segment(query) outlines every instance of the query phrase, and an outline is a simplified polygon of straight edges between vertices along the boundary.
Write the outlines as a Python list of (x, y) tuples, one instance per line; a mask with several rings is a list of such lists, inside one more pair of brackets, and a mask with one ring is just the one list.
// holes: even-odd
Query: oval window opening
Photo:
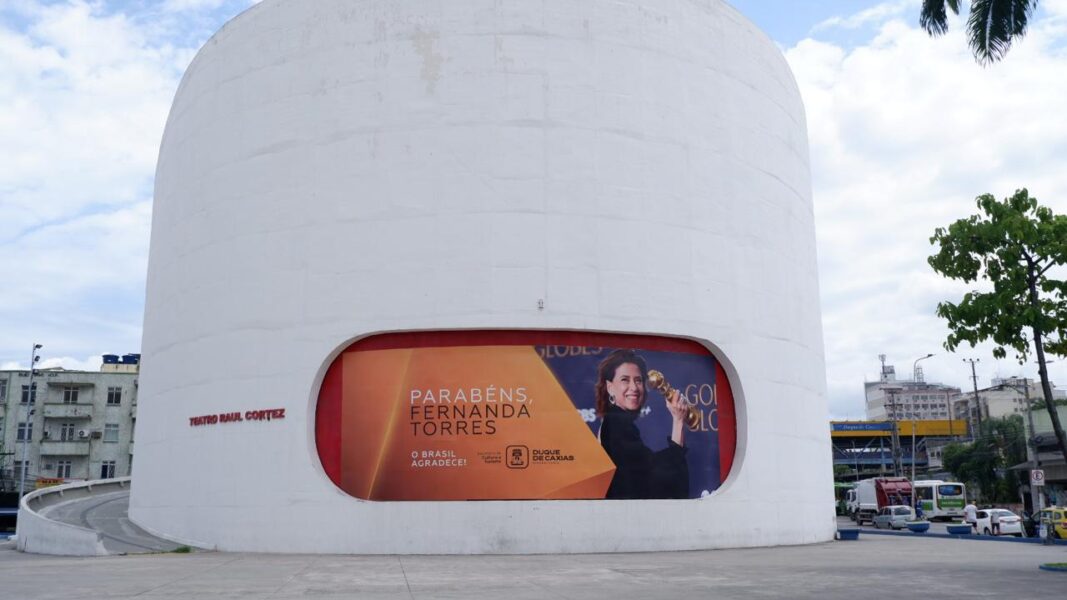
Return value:
[(703, 345), (689, 340), (656, 336), (560, 331), (493, 331), (408, 332), (376, 335), (353, 342), (329, 365), (319, 392), (316, 414), (316, 447), (327, 476), (346, 493), (365, 500), (392, 501), (700, 498), (716, 490), (729, 475), (735, 451), (736, 427), (733, 395), (723, 367)]

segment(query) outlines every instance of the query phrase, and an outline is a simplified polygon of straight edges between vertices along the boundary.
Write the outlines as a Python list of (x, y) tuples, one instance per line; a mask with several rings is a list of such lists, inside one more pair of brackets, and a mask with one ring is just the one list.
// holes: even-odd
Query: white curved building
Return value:
[[(835, 529), (813, 218), (804, 110), (789, 69), (773, 42), (720, 0), (477, 2), (358, 0), (266, 0), (225, 25), (199, 52), (177, 91), (159, 157), (148, 277), (138, 431), (130, 517), (153, 533), (198, 546), (235, 551), (365, 553), (597, 552), (797, 544), (830, 540)], [(410, 334), (437, 360), (435, 335), (474, 338), (515, 335), (541, 355), (538, 380), (575, 404), (551, 418), (585, 419), (583, 450), (600, 461), (588, 474), (591, 492), (466, 488), (449, 496), (419, 496), (431, 485), (387, 489), (390, 432), (323, 408), (334, 366), (375, 394), (394, 384), (375, 365), (344, 363), (359, 348), (400, 349)], [(650, 368), (671, 362), (656, 351), (695, 342), (716, 366), (719, 385), (732, 390), (735, 423), (687, 430), (688, 499), (528, 499), (603, 497), (619, 473), (583, 383), (572, 393), (552, 355), (597, 355), (596, 334), (637, 334)], [(415, 414), (416, 385), (411, 381), (410, 405), (381, 417), (388, 428)], [(675, 424), (661, 397), (643, 391), (651, 416)], [(717, 468), (703, 489), (693, 459)], [(488, 366), (510, 352), (502, 341), (484, 355)], [(470, 441), (485, 470), (492, 466), (479, 445), (491, 437)], [(549, 400), (539, 400), (534, 419), (549, 419)], [(374, 448), (373, 473), (355, 471)], [(516, 462), (543, 455), (537, 446)]]

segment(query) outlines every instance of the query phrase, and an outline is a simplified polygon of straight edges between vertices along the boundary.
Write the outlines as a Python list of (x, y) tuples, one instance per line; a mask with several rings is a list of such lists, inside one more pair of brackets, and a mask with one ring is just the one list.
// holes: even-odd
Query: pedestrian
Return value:
[(923, 504), (921, 499), (917, 499), (915, 503), (915, 514), (916, 520), (924, 520)]
[(992, 533), (995, 537), (1000, 535), (1000, 525), (999, 521), (1000, 515), (998, 509), (989, 510), (990, 514)]
[(970, 501), (964, 508), (965, 521), (972, 526), (974, 533), (978, 534), (977, 519), (977, 507)]

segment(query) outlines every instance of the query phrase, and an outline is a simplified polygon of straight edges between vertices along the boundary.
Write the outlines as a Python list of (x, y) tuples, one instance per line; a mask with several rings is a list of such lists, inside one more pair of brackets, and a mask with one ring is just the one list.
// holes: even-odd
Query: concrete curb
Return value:
[[(968, 535), (959, 535), (944, 533), (918, 533), (899, 531), (894, 531), (872, 530), (862, 529), (861, 535), (872, 534), (870, 535), (900, 536), (912, 538), (921, 538), (925, 537), (951, 539), (972, 540), (978, 541), (995, 542), (1041, 544), (1045, 543), (1040, 538), (1022, 538), (998, 536)], [(1067, 540), (1050, 540), (1049, 545), (1056, 545), (1067, 546)]]
[(108, 555), (99, 532), (50, 519), (40, 514), (38, 510), (74, 497), (83, 497), (95, 493), (129, 489), (130, 477), (74, 483), (45, 488), (29, 493), (21, 499), (16, 530), (16, 544), (19, 551), (30, 553), (66, 556), (101, 556)]

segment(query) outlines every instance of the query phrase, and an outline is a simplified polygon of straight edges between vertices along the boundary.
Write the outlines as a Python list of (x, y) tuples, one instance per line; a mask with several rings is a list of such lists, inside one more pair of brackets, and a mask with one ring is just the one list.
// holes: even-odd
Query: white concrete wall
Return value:
[(101, 556), (110, 554), (104, 547), (100, 533), (95, 530), (53, 520), (43, 515), (41, 511), (49, 506), (75, 498), (81, 498), (95, 493), (99, 494), (126, 489), (130, 481), (129, 477), (80, 482), (45, 488), (26, 494), (20, 502), (16, 534), (16, 546), (18, 550), (29, 553), (66, 556)]
[[(584, 552), (796, 544), (830, 540), (834, 529), (831, 465), (805, 120), (797, 88), (781, 53), (755, 26), (718, 0), (633, 1), (266, 0), (225, 26), (198, 54), (177, 92), (160, 153), (147, 291), (133, 521), (153, 532), (188, 544), (225, 550), (384, 553)], [(444, 328), (551, 328), (679, 335), (704, 341), (726, 358), (738, 404), (739, 444), (733, 475), (717, 493), (704, 500), (391, 503), (361, 502), (336, 489), (321, 471), (313, 441), (313, 406), (323, 369), (348, 341), (374, 332)], [(190, 428), (190, 415), (278, 406), (288, 408), (288, 419), (265, 424)]]

